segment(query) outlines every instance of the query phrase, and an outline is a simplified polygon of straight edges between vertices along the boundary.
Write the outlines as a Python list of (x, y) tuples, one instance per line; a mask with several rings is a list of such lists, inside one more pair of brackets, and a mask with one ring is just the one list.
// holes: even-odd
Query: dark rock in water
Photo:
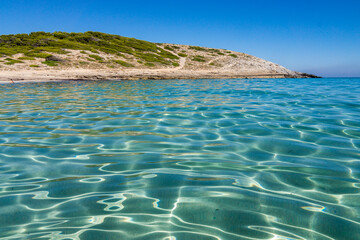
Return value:
[(46, 57), (46, 61), (53, 61), (60, 62), (64, 62), (67, 61), (59, 57), (55, 56), (51, 55), (53, 56)]
[(302, 75), (309, 78), (321, 78), (321, 77), (316, 75), (305, 73), (302, 74)]
[(297, 72), (301, 77), (306, 78), (322, 78), (322, 77), (311, 74), (305, 73)]

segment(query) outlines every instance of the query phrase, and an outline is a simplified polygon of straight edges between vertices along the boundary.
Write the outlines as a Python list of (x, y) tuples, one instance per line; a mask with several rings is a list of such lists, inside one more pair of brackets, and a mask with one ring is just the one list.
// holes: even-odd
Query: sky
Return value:
[(0, 35), (7, 34), (28, 33), (36, 31), (52, 32), (57, 31), (74, 32), (97, 31), (120, 35), (155, 42), (183, 44), (226, 49), (247, 53), (282, 65), (292, 70), (315, 74), (325, 77), (360, 77), (360, 0), (344, 0), (338, 1), (326, 0), (221, 0), (213, 1), (191, 0), (174, 1), (156, 0), (137, 1), (105, 0), (0, 0)]

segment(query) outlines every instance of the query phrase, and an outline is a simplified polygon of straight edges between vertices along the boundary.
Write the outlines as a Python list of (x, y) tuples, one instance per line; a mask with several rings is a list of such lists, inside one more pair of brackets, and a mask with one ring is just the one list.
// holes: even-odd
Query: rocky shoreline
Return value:
[(86, 69), (71, 69), (67, 70), (34, 70), (4, 71), (0, 71), (0, 82), (13, 82), (36, 81), (48, 81), (71, 80), (141, 80), (139, 79), (148, 80), (175, 79), (220, 79), (237, 78), (241, 79), (262, 78), (317, 78), (319, 77), (305, 73), (287, 74), (271, 74), (257, 73), (249, 74), (232, 71), (215, 71), (197, 70), (199, 71), (183, 70), (172, 71), (166, 70), (145, 70), (141, 69), (129, 71), (101, 70)]

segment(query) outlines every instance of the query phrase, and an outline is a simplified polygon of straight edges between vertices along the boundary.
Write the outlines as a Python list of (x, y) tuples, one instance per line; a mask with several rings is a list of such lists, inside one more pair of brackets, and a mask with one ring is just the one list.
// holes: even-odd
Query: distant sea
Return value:
[(0, 84), (0, 239), (161, 239), (165, 240), (202, 239), (360, 239), (360, 78), (323, 78), (319, 79), (265, 79), (106, 81), (90, 81), (43, 83)]

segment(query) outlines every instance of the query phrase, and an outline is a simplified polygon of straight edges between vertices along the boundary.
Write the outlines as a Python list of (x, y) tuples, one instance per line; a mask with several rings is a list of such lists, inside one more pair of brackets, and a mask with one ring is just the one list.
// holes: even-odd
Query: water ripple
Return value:
[(360, 239), (360, 79), (256, 79), (248, 80), (117, 81), (37, 83), (0, 85), (0, 239), (160, 239), (165, 240), (190, 239)]

